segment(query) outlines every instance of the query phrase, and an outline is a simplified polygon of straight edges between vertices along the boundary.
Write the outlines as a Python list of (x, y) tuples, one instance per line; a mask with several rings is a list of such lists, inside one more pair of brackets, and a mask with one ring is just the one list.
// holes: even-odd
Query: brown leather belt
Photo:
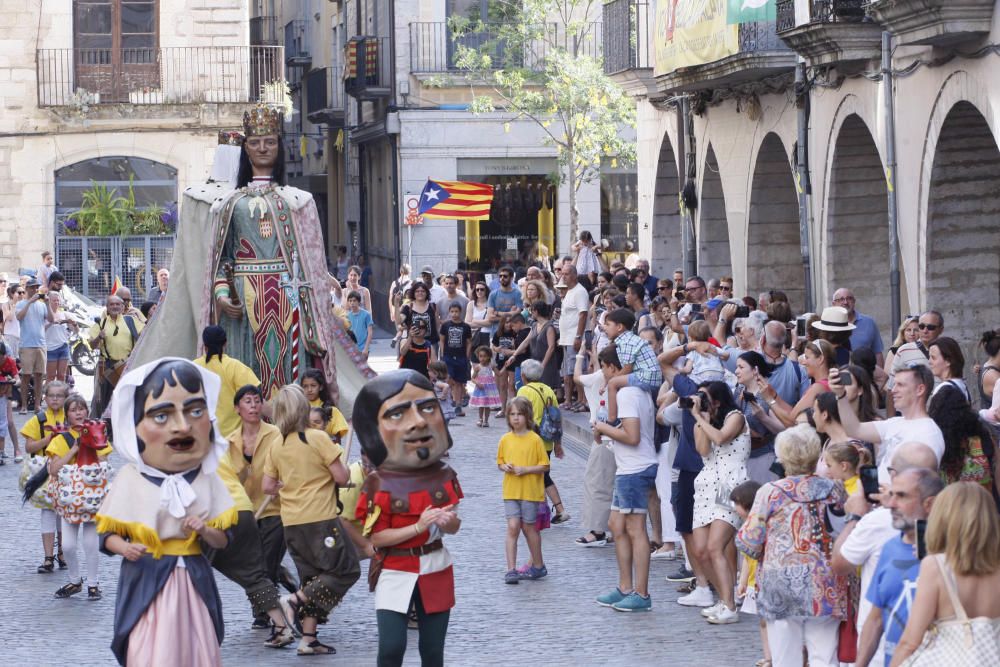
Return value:
[(421, 556), (443, 549), (443, 542), (440, 540), (436, 540), (418, 547), (408, 548), (388, 548), (384, 550), (387, 556)]

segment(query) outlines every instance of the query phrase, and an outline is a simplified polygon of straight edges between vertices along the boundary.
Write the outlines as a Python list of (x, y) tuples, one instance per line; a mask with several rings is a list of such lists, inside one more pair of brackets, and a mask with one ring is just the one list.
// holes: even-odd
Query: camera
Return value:
[(700, 393), (690, 396), (678, 398), (678, 406), (683, 409), (688, 410), (695, 406), (695, 400), (698, 400), (698, 410), (704, 412), (708, 410), (708, 402), (706, 396), (702, 393)]
[(734, 316), (734, 318), (747, 318), (750, 314), (750, 310), (749, 306), (743, 305), (739, 305), (736, 309)]

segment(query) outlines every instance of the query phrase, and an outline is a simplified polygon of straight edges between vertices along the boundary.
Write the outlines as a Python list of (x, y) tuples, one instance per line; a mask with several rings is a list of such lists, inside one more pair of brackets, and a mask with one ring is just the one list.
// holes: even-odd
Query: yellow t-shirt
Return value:
[(227, 455), (220, 457), (217, 472), (224, 483), (233, 499), (235, 508), (237, 512), (244, 511), (254, 511), (254, 508), (244, 488), (240, 483), (229, 456)]
[(363, 528), (362, 521), (355, 519), (355, 513), (361, 493), (361, 489), (365, 479), (365, 474), (361, 461), (356, 461), (349, 466), (350, 477), (350, 481), (354, 486), (349, 488), (345, 487), (339, 488), (338, 495), (340, 501), (343, 507), (342, 518), (351, 521), (359, 530)]
[[(500, 439), (497, 455), (497, 465), (507, 463), (517, 466), (528, 466), (549, 465), (549, 461), (542, 438), (530, 430), (521, 436), (509, 431)], [(545, 500), (544, 487), (544, 477), (542, 473), (527, 474), (519, 476), (505, 472), (502, 486), (503, 500), (519, 500), (540, 502)]]
[[(328, 406), (331, 413), (331, 417), (326, 429), (326, 432), (331, 436), (341, 438), (346, 434), (349, 429), (347, 421), (336, 406)], [(311, 407), (323, 407), (323, 403), (321, 399), (317, 398), (309, 402)]]
[(755, 589), (756, 585), (756, 577), (758, 566), (758, 560), (749, 557), (744, 554), (746, 560), (746, 564), (749, 570), (747, 587), (747, 591)]
[[(27, 421), (20, 431), (21, 435), (30, 440), (42, 440), (45, 436), (40, 423), (36, 414)], [(45, 411), (46, 418), (45, 425), (49, 426), (66, 423), (65, 411), (62, 407), (56, 414), (49, 407)]]
[(284, 483), (280, 491), (282, 523), (287, 526), (304, 524), (333, 519), (338, 516), (334, 491), (335, 484), (328, 467), (342, 456), (343, 448), (330, 440), (328, 434), (315, 429), (307, 429), (304, 433), (304, 443), (298, 432), (290, 433), (280, 445), (273, 447), (268, 451), (264, 469), (265, 474)]
[[(52, 458), (65, 456), (70, 450), (70, 446), (63, 434), (59, 434), (51, 440), (49, 444), (44, 451), (44, 454)], [(114, 449), (109, 445), (97, 451), (97, 454), (102, 457), (108, 456)], [(79, 433), (71, 428), (70, 433), (72, 437), (79, 438)], [(73, 464), (76, 460), (75, 456), (66, 463)]]
[[(533, 408), (533, 419), (536, 426), (540, 424), (542, 419), (544, 410), (548, 400), (552, 406), (558, 406), (558, 400), (554, 392), (549, 386), (539, 382), (535, 382), (524, 385), (517, 393), (517, 397), (522, 397), (529, 400)], [(546, 451), (551, 452), (554, 446), (553, 442), (543, 440)]]
[(860, 486), (860, 480), (859, 476), (855, 475), (844, 482), (845, 489), (848, 495), (848, 496), (853, 495), (857, 491)]
[(252, 369), (236, 359), (223, 354), (221, 361), (217, 355), (213, 355), (211, 361), (206, 362), (204, 355), (193, 360), (198, 365), (218, 375), (222, 381), (216, 409), (219, 430), (224, 436), (240, 428), (241, 422), (233, 404), (233, 400), (237, 390), (246, 385), (259, 386), (261, 382)]
[[(262, 489), (262, 481), (268, 451), (275, 446), (279, 446), (283, 441), (279, 428), (261, 421), (258, 433), (257, 442), (251, 462), (247, 463), (244, 453), (244, 445), (242, 433), (242, 427), (238, 428), (227, 437), (229, 444), (229, 459), (237, 478), (243, 478), (243, 487), (255, 511), (268, 496)], [(280, 515), (280, 499), (275, 497), (261, 515), (262, 518)]]
[[(121, 361), (126, 359), (132, 351), (135, 342), (123, 315), (118, 320), (114, 320), (110, 317), (102, 317), (101, 321), (97, 322), (91, 326), (88, 332), (88, 339), (95, 339), (102, 330), (101, 324), (104, 324), (103, 329), (105, 336), (104, 342), (98, 345), (102, 355), (114, 361)], [(142, 321), (132, 317), (137, 334), (141, 333), (144, 325)]]

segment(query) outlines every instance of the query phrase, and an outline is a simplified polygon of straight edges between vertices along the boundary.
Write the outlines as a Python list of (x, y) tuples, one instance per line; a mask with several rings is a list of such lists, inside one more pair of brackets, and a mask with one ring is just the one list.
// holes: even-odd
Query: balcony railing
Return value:
[(739, 24), (738, 35), (739, 50), (741, 54), (748, 54), (756, 52), (777, 51), (790, 51), (789, 47), (777, 36), (776, 21), (754, 21)]
[(311, 64), (309, 22), (302, 20), (293, 20), (286, 24), (284, 30), (284, 43), (286, 62), (290, 67), (301, 66), (309, 67)]
[(40, 107), (81, 106), (130, 103), (139, 104), (249, 103), (262, 100), (264, 84), (284, 79), (284, 65), (281, 46), (232, 46), (228, 47), (184, 47), (125, 49), (39, 49), (36, 62), (38, 103)]
[[(867, 0), (813, 0), (808, 3), (810, 23), (859, 22), (866, 18), (867, 14), (866, 10)], [(776, 7), (776, 31), (780, 33), (796, 28), (795, 0), (777, 0)]]
[(331, 67), (315, 69), (309, 72), (305, 78), (306, 100), (306, 112), (308, 120), (315, 124), (324, 124), (332, 126), (342, 127), (344, 122), (345, 102), (344, 84), (342, 78), (342, 67), (335, 65)]
[(411, 72), (416, 73), (456, 72), (462, 69), (456, 65), (456, 57), (461, 45), (490, 55), (494, 69), (501, 69), (509, 66), (524, 67), (534, 71), (541, 71), (544, 67), (546, 58), (551, 48), (560, 48), (580, 55), (599, 57), (601, 53), (602, 25), (598, 22), (587, 24), (582, 32), (574, 33), (567, 31), (565, 26), (554, 23), (543, 26), (544, 36), (521, 47), (507, 43), (502, 36), (508, 26), (501, 24), (484, 24), (481, 30), (470, 30), (455, 34), (449, 22), (410, 22)]
[(384, 37), (363, 36), (351, 38), (348, 42), (345, 55), (346, 69), (344, 79), (344, 88), (347, 94), (363, 100), (369, 100), (387, 96), (391, 93), (392, 79), (391, 39)]
[(273, 16), (258, 16), (250, 19), (250, 45), (279, 45), (277, 22), (277, 18)]
[(650, 4), (644, 0), (612, 0), (603, 5), (603, 61), (605, 73), (610, 75), (628, 70), (652, 68), (653, 63), (653, 51), (651, 45), (652, 30), (655, 19), (652, 14)]

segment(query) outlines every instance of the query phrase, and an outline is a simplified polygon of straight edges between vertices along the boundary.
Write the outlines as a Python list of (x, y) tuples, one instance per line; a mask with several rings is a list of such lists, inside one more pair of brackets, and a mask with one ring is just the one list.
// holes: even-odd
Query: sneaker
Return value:
[(606, 607), (612, 607), (623, 600), (628, 596), (617, 587), (609, 591), (600, 595), (595, 599), (598, 605)]
[(739, 612), (735, 609), (730, 609), (724, 605), (723, 605), (721, 609), (713, 615), (708, 617), (707, 619), (709, 623), (718, 625), (725, 624), (730, 624), (739, 622)]
[(82, 591), (82, 581), (75, 583), (69, 583), (57, 590), (53, 595), (57, 598), (68, 598)]
[(458, 417), (462, 417), (466, 416), (465, 412), (462, 410), (463, 409), (459, 407), (455, 409), (455, 416)]
[(538, 580), (547, 576), (547, 569), (544, 565), (539, 568), (532, 566), (528, 568), (527, 572), (521, 575), (523, 579), (532, 580)]
[(696, 587), (692, 593), (678, 598), (677, 603), (683, 606), (696, 607), (709, 607), (715, 604), (715, 599), (710, 589), (707, 587)]
[(671, 582), (687, 582), (695, 579), (695, 575), (693, 572), (682, 565), (678, 570), (673, 573), (666, 575), (666, 581)]
[(651, 595), (643, 596), (635, 592), (632, 592), (622, 600), (612, 605), (613, 610), (624, 612), (634, 612), (651, 611), (652, 606), (651, 599)]
[(512, 569), (505, 574), (504, 581), (507, 584), (518, 584), (522, 576), (516, 569)]
[(703, 617), (708, 618), (713, 615), (719, 611), (724, 607), (724, 603), (720, 600), (718, 602), (710, 607), (702, 608), (700, 613)]
[(659, 559), (666, 560), (674, 560), (677, 558), (677, 554), (676, 550), (672, 550), (664, 551), (656, 550), (651, 555), (651, 559), (655, 560)]
[(24, 459), (25, 458), (21, 455), (15, 455), (14, 460), (15, 463), (22, 463)]
[(99, 601), (102, 597), (101, 589), (97, 586), (88, 586), (88, 592), (87, 601)]

